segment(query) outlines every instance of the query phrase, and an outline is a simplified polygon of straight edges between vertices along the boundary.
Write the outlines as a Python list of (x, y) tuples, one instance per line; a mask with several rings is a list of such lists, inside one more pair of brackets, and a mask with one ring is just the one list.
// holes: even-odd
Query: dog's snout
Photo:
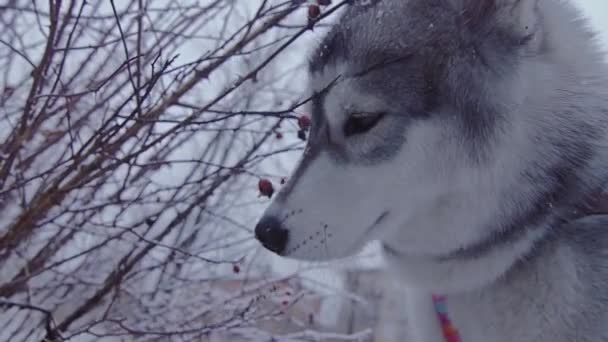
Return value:
[(280, 255), (284, 252), (288, 239), (288, 231), (282, 227), (282, 223), (275, 217), (263, 217), (258, 223), (255, 228), (255, 237), (261, 242), (263, 246), (271, 251)]

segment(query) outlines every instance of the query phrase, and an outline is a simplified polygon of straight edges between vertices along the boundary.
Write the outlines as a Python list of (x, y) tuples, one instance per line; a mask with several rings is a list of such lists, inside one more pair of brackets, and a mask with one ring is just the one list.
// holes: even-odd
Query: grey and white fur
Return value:
[(327, 260), (351, 256), (370, 240), (381, 240), (389, 271), (396, 274), (412, 296), (408, 302), (412, 329), (420, 342), (442, 341), (430, 305), (430, 293), (447, 294), (448, 311), (464, 342), (593, 342), (608, 341), (608, 216), (592, 210), (608, 176), (608, 70), (605, 59), (580, 13), (567, 2), (556, 0), (369, 0), (352, 2), (312, 56), (310, 66), (313, 123), (304, 156), (291, 178), (277, 195), (256, 227), (256, 236), (268, 249), (287, 257), (305, 260)]

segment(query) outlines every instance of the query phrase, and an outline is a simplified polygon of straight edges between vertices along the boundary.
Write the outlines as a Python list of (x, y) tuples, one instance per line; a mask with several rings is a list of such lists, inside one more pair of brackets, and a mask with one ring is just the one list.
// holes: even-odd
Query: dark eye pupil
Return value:
[(354, 115), (349, 118), (346, 122), (344, 126), (344, 133), (346, 137), (367, 132), (377, 125), (377, 124), (383, 116), (383, 114), (372, 114), (368, 115)]

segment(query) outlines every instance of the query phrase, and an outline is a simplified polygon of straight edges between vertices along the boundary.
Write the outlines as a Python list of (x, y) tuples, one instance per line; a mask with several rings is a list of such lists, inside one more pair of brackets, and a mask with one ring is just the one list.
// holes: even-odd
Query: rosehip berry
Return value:
[(303, 115), (298, 118), (298, 126), (303, 130), (307, 130), (310, 128), (311, 124), (311, 120), (307, 115)]
[(311, 19), (316, 19), (321, 13), (320, 7), (318, 5), (310, 4), (308, 8), (308, 18)]
[(269, 180), (265, 179), (261, 179), (258, 183), (258, 188), (261, 196), (265, 196), (269, 198), (271, 198), (274, 192), (274, 189), (272, 184)]

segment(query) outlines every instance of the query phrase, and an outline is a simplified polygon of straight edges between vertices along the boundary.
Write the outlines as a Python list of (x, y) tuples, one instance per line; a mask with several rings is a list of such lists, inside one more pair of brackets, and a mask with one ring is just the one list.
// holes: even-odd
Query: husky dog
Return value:
[[(595, 208), (601, 203), (602, 188), (608, 177), (608, 70), (601, 52), (580, 13), (567, 2), (553, 0), (366, 0), (352, 3), (315, 52), (310, 61), (312, 127), (303, 159), (256, 226), (255, 234), (265, 247), (282, 256), (305, 260), (327, 260), (351, 256), (372, 239), (381, 241), (389, 268), (413, 294), (428, 296), (415, 298), (408, 303), (425, 306), (431, 293), (446, 295), (449, 315), (464, 342), (593, 342), (608, 341), (608, 216)], [(421, 331), (421, 342), (440, 340), (441, 334), (433, 338)], [(420, 317), (413, 317), (414, 329), (425, 326)], [(413, 314), (425, 311), (412, 306)]]

